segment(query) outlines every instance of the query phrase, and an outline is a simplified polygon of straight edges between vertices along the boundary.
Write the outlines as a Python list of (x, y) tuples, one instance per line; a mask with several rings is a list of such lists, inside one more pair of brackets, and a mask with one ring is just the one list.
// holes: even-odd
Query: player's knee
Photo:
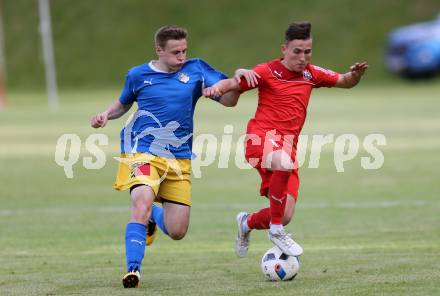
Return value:
[(273, 152), (270, 158), (270, 167), (272, 170), (283, 171), (289, 171), (293, 170), (293, 163), (289, 156), (286, 152), (279, 150), (281, 151), (277, 151)]
[(174, 240), (180, 240), (185, 237), (188, 227), (186, 227), (183, 225), (178, 225), (176, 226), (167, 228), (168, 233), (169, 237), (173, 239)]
[(180, 240), (184, 238), (187, 232), (187, 228), (181, 227), (177, 227), (175, 228), (167, 229), (168, 231), (168, 235), (174, 240)]
[(137, 211), (141, 211), (146, 212), (149, 210), (151, 210), (151, 206), (148, 202), (147, 200), (143, 199), (138, 199), (133, 202), (133, 206)]
[(134, 199), (132, 202), (132, 219), (137, 221), (139, 222), (146, 223), (148, 220), (151, 210), (151, 204), (147, 199), (139, 198), (138, 199)]

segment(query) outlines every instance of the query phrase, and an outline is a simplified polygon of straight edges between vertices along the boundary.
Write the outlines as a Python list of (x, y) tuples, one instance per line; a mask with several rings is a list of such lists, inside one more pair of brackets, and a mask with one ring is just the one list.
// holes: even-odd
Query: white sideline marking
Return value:
[[(317, 203), (298, 202), (297, 208), (304, 209), (346, 208), (357, 209), (389, 208), (396, 207), (420, 207), (430, 205), (434, 205), (438, 206), (440, 204), (424, 200), (400, 201), (390, 201), (372, 202), (343, 202), (331, 203), (327, 202)], [(28, 215), (33, 213), (38, 214), (45, 214), (62, 215), (70, 213), (78, 214), (79, 213), (100, 213), (104, 214), (113, 213), (126, 213), (130, 210), (128, 206), (114, 206), (112, 207), (72, 207), (66, 208), (62, 207), (46, 208), (20, 209), (6, 209), (0, 210), (0, 216)], [(239, 203), (237, 204), (199, 204), (192, 207), (196, 209), (236, 209), (234, 210), (244, 209), (261, 208), (261, 203)]]

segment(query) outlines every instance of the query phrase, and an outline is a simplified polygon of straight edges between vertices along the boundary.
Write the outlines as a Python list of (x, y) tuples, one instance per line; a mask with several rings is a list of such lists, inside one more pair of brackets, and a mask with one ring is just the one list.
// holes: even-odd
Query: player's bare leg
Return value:
[(175, 240), (179, 240), (183, 238), (186, 234), (189, 226), (190, 216), (190, 211), (191, 207), (186, 205), (170, 202), (164, 202), (163, 204), (165, 225), (168, 232), (169, 237)]
[(155, 196), (153, 189), (151, 187), (144, 185), (135, 188), (131, 191), (130, 222), (135, 222), (145, 224), (147, 223), (151, 213), (151, 209)]
[[(135, 194), (135, 198), (140, 199), (136, 202), (140, 204), (140, 208), (134, 208), (132, 204), (132, 214), (131, 221), (143, 221), (147, 218), (147, 222), (146, 224), (147, 228), (146, 235), (146, 245), (148, 246), (152, 244), (155, 238), (157, 230), (157, 225), (150, 219), (151, 215), (152, 208), (152, 204), (148, 201), (148, 205), (144, 205), (139, 200), (145, 199), (149, 200), (153, 197), (154, 199), (154, 192), (151, 187), (144, 185), (136, 186), (130, 193), (133, 202), (133, 194)], [(142, 212), (142, 209), (148, 206), (148, 212)], [(139, 211), (139, 213), (136, 212)], [(138, 222), (141, 223), (143, 222)]]
[(146, 225), (149, 219), (153, 202), (155, 198), (155, 194), (151, 187), (147, 186), (139, 186), (131, 190), (130, 221), (127, 225), (125, 240), (127, 265), (127, 274), (123, 277), (122, 281), (124, 288), (134, 288), (139, 286), (140, 276), (140, 269), (145, 250), (146, 240)]

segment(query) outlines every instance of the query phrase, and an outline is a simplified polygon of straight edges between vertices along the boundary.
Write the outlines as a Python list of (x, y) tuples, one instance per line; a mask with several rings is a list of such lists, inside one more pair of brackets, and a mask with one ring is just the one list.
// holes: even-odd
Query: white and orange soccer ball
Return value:
[(285, 254), (276, 246), (274, 246), (265, 253), (262, 258), (261, 263), (261, 268), (262, 272), (267, 280), (274, 281), (284, 281), (293, 280), (297, 274), (300, 266), (299, 262), (298, 257), (294, 256), (289, 256)]

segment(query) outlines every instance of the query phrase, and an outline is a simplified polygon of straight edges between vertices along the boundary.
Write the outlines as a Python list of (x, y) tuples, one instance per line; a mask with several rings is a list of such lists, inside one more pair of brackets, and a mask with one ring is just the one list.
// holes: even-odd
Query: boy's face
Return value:
[(156, 52), (161, 62), (168, 66), (169, 70), (173, 72), (178, 71), (182, 67), (186, 60), (187, 47), (187, 43), (186, 39), (176, 40), (172, 39), (167, 41), (164, 47), (156, 46)]
[(283, 44), (281, 49), (284, 59), (285, 64), (289, 70), (296, 72), (302, 72), (305, 68), (311, 61), (312, 49), (312, 40), (311, 38), (304, 40), (297, 39), (292, 40), (287, 43)]

